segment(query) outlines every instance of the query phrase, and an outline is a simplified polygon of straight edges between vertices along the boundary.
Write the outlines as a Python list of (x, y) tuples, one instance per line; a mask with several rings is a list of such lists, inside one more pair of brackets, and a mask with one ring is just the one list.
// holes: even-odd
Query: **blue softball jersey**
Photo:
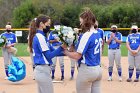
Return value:
[(100, 28), (97, 28), (97, 30), (100, 34), (102, 39), (105, 39), (104, 35), (104, 31)]
[(100, 41), (102, 40), (100, 34), (97, 32), (98, 31), (92, 28), (90, 31), (91, 32), (87, 32), (82, 35), (78, 43), (78, 46), (76, 51), (81, 54), (82, 54), (82, 56), (78, 61), (79, 65), (80, 64), (82, 63), (87, 65), (88, 66), (95, 66), (100, 65)]
[(34, 64), (37, 65), (43, 65), (47, 64), (51, 65), (52, 63), (52, 58), (56, 56), (64, 56), (63, 49), (61, 46), (57, 49), (55, 50), (49, 43), (46, 37), (45, 38), (45, 33), (43, 31), (39, 30), (37, 30), (37, 32), (34, 37), (33, 40), (32, 48), (33, 50), (33, 56)]
[[(54, 40), (59, 37), (58, 36), (57, 34), (53, 34), (53, 31), (51, 31), (48, 37), (48, 40)], [(59, 42), (54, 42), (50, 45), (55, 46), (59, 46), (63, 43)]]
[(5, 32), (0, 35), (6, 37), (7, 41), (7, 44), (12, 44), (17, 42), (17, 38), (15, 34), (11, 32), (10, 33), (6, 32)]
[(127, 38), (126, 42), (129, 42), (130, 48), (133, 50), (135, 50), (139, 47), (140, 43), (140, 34), (139, 33), (135, 33), (135, 35), (133, 32), (131, 35), (130, 33), (127, 37)]
[[(113, 38), (108, 46), (109, 49), (115, 49), (120, 48), (120, 43), (116, 42)], [(122, 41), (122, 34), (120, 32), (116, 32), (115, 35), (115, 36), (117, 39)], [(107, 34), (106, 39), (107, 42), (111, 36), (112, 31), (111, 33)]]

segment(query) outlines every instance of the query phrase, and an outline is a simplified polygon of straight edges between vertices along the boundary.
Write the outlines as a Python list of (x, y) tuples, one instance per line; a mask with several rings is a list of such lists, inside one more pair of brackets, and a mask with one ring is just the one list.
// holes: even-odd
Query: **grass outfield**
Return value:
[[(17, 54), (15, 55), (20, 56), (29, 56), (29, 52), (27, 52), (27, 43), (20, 43), (15, 46), (18, 50)], [(122, 56), (127, 56), (127, 52), (128, 54), (127, 49), (124, 42), (123, 44), (122, 42), (121, 49)], [(103, 51), (103, 56), (107, 56), (108, 53), (107, 44), (105, 44), (104, 53)], [(2, 51), (0, 49), (0, 56), (2, 56)]]

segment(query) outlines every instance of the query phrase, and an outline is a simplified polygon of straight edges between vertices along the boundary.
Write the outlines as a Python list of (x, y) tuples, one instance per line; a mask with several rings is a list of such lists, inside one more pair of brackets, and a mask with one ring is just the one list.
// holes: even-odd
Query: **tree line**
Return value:
[[(116, 24), (117, 26), (122, 28), (125, 27), (129, 27), (133, 24), (137, 24), (140, 28), (140, 10), (139, 3), (140, 5), (140, 0), (0, 0), (0, 10), (1, 14), (0, 17), (1, 21), (0, 28), (3, 28), (5, 25), (7, 21), (11, 21), (14, 28), (20, 28), (29, 27), (31, 20), (38, 16), (40, 14), (44, 14), (50, 16), (52, 20), (52, 26), (55, 21), (59, 21), (64, 25), (74, 27), (79, 27), (79, 15), (83, 9), (83, 8), (88, 7), (92, 10), (96, 17), (99, 23), (99, 27), (102, 28), (107, 28), (111, 26), (112, 24)], [(128, 31), (123, 31), (122, 34), (124, 35), (128, 35)]]

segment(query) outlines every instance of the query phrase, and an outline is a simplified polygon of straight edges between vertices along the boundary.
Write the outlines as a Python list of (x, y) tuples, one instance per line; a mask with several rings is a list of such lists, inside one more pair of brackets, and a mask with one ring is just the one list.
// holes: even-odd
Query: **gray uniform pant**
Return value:
[(120, 49), (114, 49), (116, 50), (110, 49), (109, 48), (108, 52), (109, 66), (110, 67), (112, 67), (113, 69), (114, 63), (115, 60), (116, 64), (117, 69), (121, 68), (121, 53)]
[(6, 48), (2, 48), (2, 56), (3, 54), (5, 68), (7, 69), (9, 64), (11, 64), (11, 57), (15, 54), (8, 52), (8, 49)]
[(71, 68), (75, 68), (75, 66), (77, 62), (75, 59), (70, 58), (71, 64)]
[[(61, 69), (64, 69), (64, 56), (62, 56), (58, 57), (55, 57), (51, 60), (53, 61), (52, 68), (53, 69), (55, 69), (57, 60), (57, 58), (59, 59), (59, 64)], [(60, 46), (54, 46), (54, 49), (56, 49)]]
[(140, 52), (137, 52), (139, 53), (134, 56), (133, 56), (131, 52), (128, 51), (128, 59), (129, 65), (129, 69), (134, 69), (135, 66), (137, 70), (138, 68), (140, 71)]
[(37, 83), (38, 89), (38, 93), (53, 93), (53, 87), (52, 80), (50, 75), (51, 71), (51, 67), (47, 65), (40, 65), (36, 66), (34, 71), (35, 79)]
[(32, 63), (33, 69), (35, 66), (33, 58), (33, 53), (30, 53), (30, 55)]
[(89, 67), (91, 66), (86, 66), (85, 64), (81, 64), (79, 68), (78, 69), (79, 73), (78, 71), (78, 75), (76, 81), (76, 87), (77, 93), (100, 93), (100, 89), (101, 85), (100, 83), (101, 83), (102, 74), (102, 70), (100, 66), (95, 66)]

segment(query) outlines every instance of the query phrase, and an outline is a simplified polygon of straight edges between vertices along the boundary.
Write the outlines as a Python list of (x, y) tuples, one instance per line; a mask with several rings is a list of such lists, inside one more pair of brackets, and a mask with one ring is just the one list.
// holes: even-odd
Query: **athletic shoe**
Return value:
[(128, 77), (127, 82), (131, 82), (132, 80), (133, 79), (129, 78)]
[(71, 77), (70, 80), (73, 80), (74, 78), (75, 77)]
[(134, 81), (135, 82), (139, 82), (139, 79), (136, 78)]
[(8, 80), (8, 77), (3, 78), (6, 80)]
[(119, 81), (122, 82), (122, 77), (119, 77)]
[(109, 75), (108, 81), (112, 81), (112, 77), (110, 76)]
[(61, 80), (64, 80), (64, 76), (61, 76)]

